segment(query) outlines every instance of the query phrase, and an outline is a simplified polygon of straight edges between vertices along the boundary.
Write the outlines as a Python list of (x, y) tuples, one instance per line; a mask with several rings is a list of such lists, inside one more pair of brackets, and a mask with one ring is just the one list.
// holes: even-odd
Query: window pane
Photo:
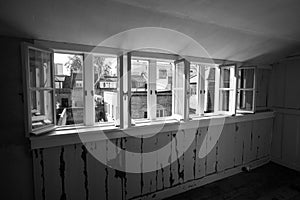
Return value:
[(184, 91), (184, 83), (185, 79), (184, 74), (185, 65), (184, 62), (177, 62), (175, 66), (175, 71), (174, 75), (175, 75), (173, 84), (174, 98), (174, 114), (176, 114), (183, 117), (184, 115), (184, 100), (185, 96)]
[(252, 68), (250, 69), (239, 69), (238, 78), (238, 88), (253, 88), (254, 86), (254, 69)]
[(149, 62), (144, 60), (132, 59), (131, 64), (131, 118), (134, 119), (138, 119), (147, 118), (147, 88), (148, 72)]
[(156, 78), (157, 102), (157, 117), (164, 117), (171, 116), (172, 114), (172, 69), (173, 63), (169, 62), (157, 62), (157, 73)]
[(53, 113), (52, 108), (53, 110), (52, 103), (52, 91), (38, 90), (34, 90), (36, 91), (31, 91), (31, 103), (32, 101), (31, 107), (32, 125), (32, 129), (34, 129), (45, 126), (46, 125), (53, 124)]
[(220, 96), (219, 107), (221, 111), (229, 111), (229, 107), (230, 91), (228, 90), (221, 90), (220, 92)]
[(33, 88), (37, 88), (52, 87), (52, 79), (51, 64), (50, 66), (51, 61), (51, 57), (49, 52), (45, 52), (38, 50), (33, 49), (29, 49), (29, 58), (30, 74), (29, 79), (30, 87)]
[(95, 122), (113, 122), (118, 118), (115, 118), (119, 115), (118, 106), (118, 84), (117, 67), (118, 65), (116, 57), (98, 56), (94, 56), (93, 63), (94, 61), (94, 86), (95, 96), (94, 94), (95, 102)]
[(204, 112), (206, 113), (210, 113), (214, 112), (215, 98), (215, 75), (216, 71), (215, 68), (211, 67), (205, 67), (205, 103)]
[(200, 66), (195, 64), (191, 64), (190, 67), (190, 89), (189, 110), (189, 114), (196, 114), (197, 108), (197, 106), (201, 106), (199, 105), (198, 104), (198, 98), (197, 91), (197, 87), (199, 83), (198, 82), (198, 74), (199, 68)]
[(243, 110), (252, 111), (253, 107), (253, 91), (249, 91), (241, 90), (238, 92), (237, 107), (237, 108)]
[(61, 125), (78, 124), (83, 123), (83, 115), (84, 111), (83, 106), (84, 106), (83, 93), (83, 56), (75, 54), (70, 54), (54, 53), (55, 75), (55, 87), (56, 107), (57, 121), (57, 125)]
[(230, 68), (226, 68), (222, 67), (220, 71), (221, 74), (220, 75), (221, 78), (220, 83), (220, 88), (229, 88), (231, 87), (230, 82), (231, 69)]

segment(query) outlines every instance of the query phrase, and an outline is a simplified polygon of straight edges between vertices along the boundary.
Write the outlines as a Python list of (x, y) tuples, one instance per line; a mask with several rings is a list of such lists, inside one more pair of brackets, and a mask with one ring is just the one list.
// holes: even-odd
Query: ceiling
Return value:
[[(63, 0), (20, 0), (0, 1), (0, 35), (82, 44), (91, 45), (96, 45), (116, 34), (132, 29), (144, 27), (159, 27), (165, 30), (173, 30), (200, 44), (211, 58), (267, 64), (275, 62), (287, 56), (300, 54), (300, 1), (294, 0), (254, 0), (250, 1), (236, 0), (125, 0)], [(183, 44), (182, 40), (170, 37), (166, 34), (140, 34), (139, 40), (166, 42), (179, 45), (176, 49), (182, 53), (186, 50), (178, 48), (186, 48), (189, 44)], [(185, 52), (193, 56), (197, 56), (197, 50), (190, 50)], [(120, 42), (128, 39), (128, 34), (118, 38)]]

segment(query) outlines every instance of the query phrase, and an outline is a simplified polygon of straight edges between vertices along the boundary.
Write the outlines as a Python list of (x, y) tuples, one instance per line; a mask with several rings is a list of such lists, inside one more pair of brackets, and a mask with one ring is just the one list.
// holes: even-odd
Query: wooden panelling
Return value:
[(106, 173), (106, 165), (98, 160), (100, 159), (106, 161), (106, 158), (103, 158), (103, 156), (106, 156), (106, 141), (98, 141), (94, 142), (88, 143), (86, 145), (87, 151), (88, 149), (87, 160), (88, 165), (87, 168), (88, 175), (89, 191), (89, 199), (92, 200), (101, 199), (105, 199), (107, 198), (106, 183), (107, 174)]
[(44, 167), (45, 187), (45, 193), (46, 199), (59, 199), (64, 195), (62, 189), (62, 181), (61, 181), (63, 173), (63, 168), (60, 166), (63, 165), (63, 164), (60, 159), (61, 156), (63, 156), (64, 147), (54, 147), (56, 148), (45, 149), (44, 152)]
[[(260, 120), (240, 122), (221, 125), (215, 125), (208, 128), (202, 127), (195, 130), (191, 129), (181, 130), (177, 132), (168, 132), (160, 133), (148, 138), (140, 138), (130, 137), (90, 142), (85, 144), (69, 145), (53, 148), (33, 150), (33, 158), (35, 177), (35, 191), (37, 199), (104, 199), (108, 200), (143, 199), (159, 199), (161, 194), (167, 195), (164, 191), (172, 191), (176, 194), (175, 188), (181, 188), (177, 192), (182, 192), (211, 181), (220, 179), (241, 171), (241, 167), (249, 165), (255, 167), (268, 161), (273, 118)], [(129, 155), (120, 149), (135, 153), (138, 159), (130, 159)], [(128, 170), (134, 167), (136, 173), (124, 172), (125, 166)], [(155, 151), (154, 157), (148, 157), (147, 153)], [(292, 150), (287, 147), (284, 151), (288, 152)], [(194, 140), (189, 144), (189, 136)], [(159, 170), (148, 171), (152, 168), (156, 168)], [(171, 160), (175, 161), (170, 165)]]
[(272, 157), (273, 161), (296, 170), (300, 170), (300, 164), (299, 160), (300, 154), (300, 133), (299, 129), (300, 117), (299, 111), (300, 107), (300, 92), (299, 88), (300, 82), (299, 76), (300, 70), (299, 66), (300, 64), (300, 59), (291, 59), (278, 63), (273, 66), (270, 91), (272, 95), (270, 96), (270, 100), (271, 104), (276, 112), (275, 120), (273, 128), (274, 128), (274, 133), (272, 139), (272, 149), (271, 147)]

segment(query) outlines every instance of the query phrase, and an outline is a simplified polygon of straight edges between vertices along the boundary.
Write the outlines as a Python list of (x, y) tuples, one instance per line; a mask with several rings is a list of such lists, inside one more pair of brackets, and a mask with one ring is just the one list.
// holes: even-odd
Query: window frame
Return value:
[[(186, 59), (179, 59), (178, 55), (159, 53), (134, 51), (126, 53), (118, 52), (117, 50), (107, 53), (103, 53), (101, 48), (95, 52), (89, 52), (86, 50), (77, 49), (81, 47), (74, 48), (77, 50), (67, 50), (71, 48), (63, 48), (54, 44), (53, 49), (44, 48), (37, 45), (30, 45), (33, 46), (37, 46), (40, 48), (50, 50), (52, 53), (52, 77), (54, 77), (54, 60), (53, 62), (54, 53), (66, 53), (79, 54), (83, 55), (83, 86), (84, 108), (84, 124), (75, 128), (102, 127), (109, 127), (109, 129), (126, 129), (140, 123), (144, 125), (153, 122), (164, 122), (168, 121), (172, 122), (177, 121), (181, 121), (185, 122), (202, 117), (217, 115), (235, 115), (237, 112), (237, 64), (233, 64), (233, 62), (227, 62), (231, 64), (215, 64), (190, 58), (188, 62)], [(190, 99), (189, 82), (190, 71), (186, 66), (185, 69), (184, 92), (185, 96), (184, 101), (184, 115), (183, 119), (178, 119), (173, 116), (163, 117), (156, 117), (157, 109), (153, 112), (153, 116), (149, 118), (150, 112), (148, 116), (149, 119), (138, 121), (139, 120), (133, 121), (128, 111), (131, 107), (129, 99), (131, 98), (131, 75), (127, 73), (131, 68), (131, 57), (138, 57), (144, 60), (149, 60), (149, 67), (151, 65), (150, 60), (156, 60), (156, 63), (160, 61), (174, 61), (174, 67), (176, 61), (180, 61), (184, 60), (185, 66), (194, 63), (198, 65), (203, 65), (199, 71), (198, 82), (203, 82), (199, 88), (197, 85), (198, 99), (199, 111), (194, 115), (189, 115), (189, 97)], [(118, 61), (117, 68), (118, 83), (117, 84), (118, 92), (119, 114), (118, 118), (114, 124), (110, 123), (98, 123), (94, 122), (95, 116), (90, 113), (95, 113), (94, 106), (94, 87), (92, 87), (94, 83), (89, 74), (93, 74), (93, 66), (89, 72), (86, 66), (93, 62), (93, 59), (85, 59), (89, 56), (93, 58), (95, 55), (102, 56), (116, 57)], [(220, 88), (220, 70), (224, 67), (234, 67), (233, 86), (233, 87), (226, 90), (232, 90), (233, 101), (229, 101), (230, 111), (221, 111), (219, 108), (219, 104), (220, 92), (225, 88)], [(205, 80), (201, 80), (201, 72), (205, 71), (205, 66), (215, 68), (215, 85), (214, 112), (210, 113), (204, 113), (205, 107), (205, 96), (207, 92), (207, 88), (205, 88)], [(48, 130), (44, 129), (40, 131), (40, 133), (50, 131), (54, 129), (59, 130), (65, 130), (74, 129), (74, 125), (58, 126), (55, 125)], [(148, 77), (147, 88), (147, 101), (150, 91), (148, 88), (154, 88), (149, 83), (149, 79)], [(155, 94), (150, 101), (157, 103)], [(53, 107), (53, 115), (56, 116), (55, 105)], [(55, 91), (54, 78), (52, 78), (53, 86), (54, 91)], [(30, 104), (25, 103), (27, 111)], [(53, 104), (55, 104), (55, 96), (54, 97)], [(147, 112), (150, 107), (147, 105)], [(255, 96), (253, 101), (255, 104)], [(56, 94), (53, 91), (53, 96)], [(30, 125), (28, 122), (26, 126)], [(29, 130), (28, 135), (31, 133)], [(28, 80), (25, 77), (24, 80)], [(29, 99), (25, 100), (28, 102)], [(26, 94), (27, 91), (23, 93)]]
[[(55, 97), (55, 90), (54, 69), (53, 50), (48, 48), (43, 47), (38, 45), (25, 42), (24, 41), (21, 45), (21, 52), (22, 62), (23, 68), (22, 66), (23, 82), (23, 92), (24, 108), (26, 115), (24, 122), (25, 120), (25, 134), (28, 138), (31, 134), (38, 135), (55, 129), (56, 125)], [(32, 90), (30, 84), (30, 69), (29, 50), (31, 49), (36, 50), (41, 52), (45, 52), (50, 54), (50, 75), (51, 79), (50, 84), (51, 84), (49, 88), (41, 87), (36, 88), (37, 91), (49, 91), (51, 94), (51, 99), (52, 103), (50, 104), (52, 107), (52, 116), (53, 122), (50, 124), (35, 128), (35, 130), (32, 126), (32, 116), (31, 107), (32, 101), (31, 94)]]
[[(242, 114), (252, 113), (251, 114), (255, 113), (256, 109), (256, 88), (257, 82), (256, 78), (257, 74), (257, 67), (255, 66), (241, 66), (237, 68), (237, 82), (238, 82), (240, 77), (238, 76), (239, 72), (239, 70), (249, 70), (253, 69), (254, 70), (253, 79), (253, 87), (251, 88), (239, 88), (237, 83), (236, 100), (236, 112)], [(240, 109), (238, 107), (238, 100), (240, 93), (240, 91), (252, 91), (253, 96), (252, 97), (252, 110), (248, 110)]]

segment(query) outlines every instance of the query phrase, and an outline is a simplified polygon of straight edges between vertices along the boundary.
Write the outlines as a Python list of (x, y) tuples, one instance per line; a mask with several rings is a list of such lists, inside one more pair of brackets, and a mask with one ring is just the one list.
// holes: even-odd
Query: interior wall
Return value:
[(300, 88), (299, 90), (300, 82), (300, 77), (299, 79), (300, 71), (300, 58), (283, 61), (273, 65), (271, 80), (270, 95), (270, 105), (275, 109), (276, 113), (274, 124), (274, 130), (272, 142), (272, 160), (278, 163), (286, 166), (300, 171)]
[(33, 187), (32, 158), (29, 144), (29, 140), (25, 138), (24, 127), (24, 117), (22, 97), (22, 76), (20, 45), (22, 40), (13, 38), (4, 37), (0, 37), (1, 50), (1, 65), (0, 69), (1, 79), (1, 88), (2, 92), (1, 97), (1, 128), (0, 151), (1, 160), (0, 171), (0, 183), (1, 199), (33, 199)]
[[(94, 141), (81, 144), (65, 145), (33, 150), (35, 190), (36, 199), (104, 199), (108, 200), (147, 199), (162, 199), (241, 172), (243, 166), (257, 167), (269, 162), (273, 120), (273, 116), (263, 119), (246, 119), (240, 122), (225, 124), (219, 138), (218, 133), (219, 125), (211, 127), (209, 132), (207, 127), (201, 127), (197, 129), (187, 129), (179, 131), (160, 132), (149, 138), (138, 138), (130, 137), (110, 139), (117, 147), (133, 152), (152, 152), (175, 140), (168, 150), (162, 154), (158, 154), (151, 163), (147, 162), (147, 156), (140, 155), (141, 161), (136, 168), (137, 173), (130, 173), (117, 170), (109, 166), (131, 166), (123, 152), (108, 144), (107, 140)], [(194, 140), (184, 153), (182, 144), (187, 135), (195, 135)], [(93, 155), (106, 155), (106, 166), (98, 161)], [(151, 172), (144, 173), (148, 165), (158, 166), (158, 170)], [(164, 158), (168, 160), (177, 159), (172, 164), (162, 167)], [(198, 157), (200, 149), (204, 150), (207, 155), (203, 157)], [(177, 134), (181, 136), (175, 139)]]

